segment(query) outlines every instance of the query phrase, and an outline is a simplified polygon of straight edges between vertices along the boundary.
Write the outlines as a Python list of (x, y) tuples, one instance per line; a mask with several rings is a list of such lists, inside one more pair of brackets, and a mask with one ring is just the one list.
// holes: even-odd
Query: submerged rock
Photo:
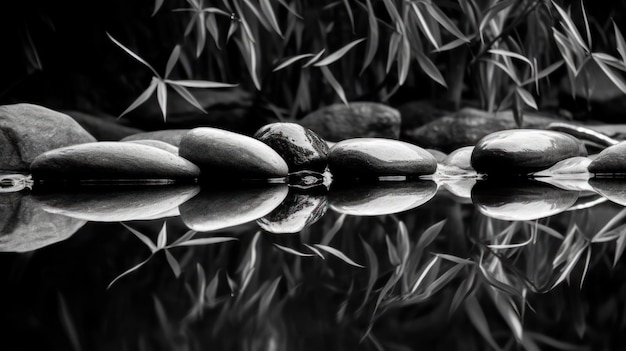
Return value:
[(626, 141), (624, 141), (612, 146), (608, 147), (598, 154), (596, 158), (589, 164), (588, 168), (589, 172), (599, 174), (626, 174)]
[(132, 187), (128, 186), (112, 187), (84, 186), (71, 189), (50, 190), (46, 189), (34, 195), (34, 200), (47, 212), (88, 221), (107, 222), (116, 222), (138, 220), (148, 220), (176, 216), (178, 215), (177, 207), (199, 193), (199, 186), (170, 186), (150, 186)]
[(244, 135), (213, 128), (204, 127), (192, 129), (184, 136), (179, 147), (179, 155), (198, 165), (202, 170), (204, 178), (223, 178), (256, 179), (279, 178), (287, 176), (288, 172), (288, 166), (281, 156), (269, 146), (258, 140)]
[(143, 139), (141, 140), (130, 140), (126, 142), (131, 143), (133, 143), (151, 146), (171, 153), (175, 155), (178, 155), (178, 148), (168, 143), (156, 140)]
[(472, 189), (472, 200), (482, 214), (496, 219), (514, 221), (533, 220), (551, 216), (565, 211), (575, 203), (579, 195), (579, 191), (568, 191), (546, 184), (530, 180), (497, 182), (487, 180), (478, 182)]
[(41, 207), (39, 203), (33, 200), (32, 196), (20, 192), (0, 194), (0, 252), (26, 252), (31, 251), (65, 240), (71, 236), (84, 225), (86, 221), (46, 212)]
[(329, 148), (325, 141), (312, 131), (298, 124), (292, 123), (273, 123), (265, 126), (260, 129), (254, 134), (254, 138), (258, 139), (268, 145), (278, 153), (286, 162), (289, 168), (289, 172), (293, 172), (303, 170), (310, 170), (319, 172), (323, 172), (326, 167)]
[(370, 102), (355, 102), (348, 105), (342, 104), (336, 104), (322, 108), (309, 114), (299, 121), (301, 125), (312, 130), (326, 140), (335, 142), (347, 139), (359, 137), (374, 137), (398, 139), (400, 134), (401, 117), (399, 112), (395, 109), (382, 104)]
[(75, 121), (69, 116), (40, 106), (28, 104), (17, 104), (0, 106), (0, 169), (7, 171), (26, 171), (35, 158), (44, 152), (66, 146), (97, 141)]
[(62, 181), (129, 181), (193, 179), (197, 178), (200, 173), (199, 168), (190, 162), (169, 152), (150, 146), (133, 143), (117, 142), (97, 142), (65, 147), (47, 152), (37, 157), (31, 166), (31, 172), (35, 180)]
[(380, 182), (369, 184), (333, 184), (328, 195), (331, 209), (337, 212), (351, 215), (362, 216), (376, 216), (397, 213), (411, 210), (424, 204), (434, 197), (437, 191), (437, 186), (433, 181), (425, 181), (401, 182)]
[(477, 172), (492, 175), (506, 174), (513, 175), (524, 175), (549, 168), (558, 162), (571, 157), (582, 156), (587, 156), (587, 152), (582, 142), (568, 134), (554, 131), (523, 129), (515, 129), (493, 133), (481, 139), (475, 147), (471, 157), (471, 164)]
[(121, 139), (121, 141), (146, 140), (155, 140), (164, 142), (172, 145), (176, 147), (179, 147), (182, 137), (191, 129), (170, 129), (168, 130), (164, 130), (148, 132), (144, 132), (133, 134)]
[(198, 231), (212, 231), (226, 228), (254, 221), (268, 214), (281, 204), (288, 194), (288, 186), (284, 184), (264, 184), (262, 185), (243, 185), (237, 188), (225, 189), (217, 189), (205, 188), (197, 195), (179, 207), (181, 218), (189, 228)]
[(417, 176), (435, 173), (437, 167), (437, 163), (434, 157), (427, 151), (417, 146), (400, 141), (380, 138), (355, 138), (340, 142), (331, 148), (328, 159), (330, 172), (337, 178), (350, 178), (390, 176)]
[(291, 191), (280, 205), (269, 214), (257, 220), (257, 224), (263, 229), (268, 232), (278, 234), (293, 233), (297, 233), (301, 231), (306, 227), (318, 221), (326, 212), (328, 205), (328, 201), (325, 195), (300, 193)]

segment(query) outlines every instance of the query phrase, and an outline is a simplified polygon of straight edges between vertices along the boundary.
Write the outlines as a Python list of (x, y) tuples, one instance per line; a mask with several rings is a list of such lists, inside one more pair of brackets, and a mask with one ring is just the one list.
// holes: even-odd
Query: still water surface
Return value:
[(283, 184), (210, 187), (187, 186), (93, 187), (59, 190), (28, 190), (0, 194), (0, 239), (2, 350), (344, 350), (348, 349), (377, 350), (613, 350), (625, 348), (626, 316), (625, 262), (622, 255), (626, 242), (626, 182), (604, 179), (561, 181), (555, 185), (537, 181), (487, 182), (469, 178), (437, 183), (429, 181), (340, 184), (303, 190)]

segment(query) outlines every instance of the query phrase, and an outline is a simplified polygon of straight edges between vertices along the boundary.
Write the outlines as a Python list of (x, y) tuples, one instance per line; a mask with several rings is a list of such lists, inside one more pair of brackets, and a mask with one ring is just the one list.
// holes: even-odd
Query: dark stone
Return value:
[(140, 129), (135, 128), (124, 125), (124, 122), (112, 116), (98, 115), (98, 116), (78, 111), (68, 110), (63, 112), (71, 117), (82, 126), (82, 127), (99, 141), (118, 141), (121, 139), (130, 135), (142, 132)]
[(558, 162), (571, 157), (582, 156), (587, 156), (586, 150), (581, 141), (568, 134), (554, 131), (525, 129), (514, 129), (493, 133), (481, 139), (475, 147), (471, 157), (471, 164), (477, 172), (492, 175), (504, 174), (513, 175), (524, 175), (549, 168)]
[(419, 100), (417, 101), (411, 101), (401, 105), (398, 108), (402, 119), (401, 128), (401, 136), (403, 131), (413, 129), (434, 121), (453, 112), (448, 109), (451, 105), (442, 103), (434, 102), (430, 100)]
[(437, 167), (437, 163), (434, 157), (425, 150), (415, 145), (395, 140), (376, 138), (356, 138), (337, 143), (329, 152), (328, 162), (330, 171), (334, 177), (343, 178), (350, 178), (390, 176), (417, 176), (435, 173)]
[(98, 142), (65, 147), (47, 152), (36, 158), (31, 167), (31, 172), (35, 180), (56, 181), (75, 181), (79, 180), (100, 181), (132, 181), (194, 179), (200, 176), (199, 168), (187, 160), (163, 150), (153, 147), (139, 144), (119, 142)]
[(178, 147), (174, 146), (171, 144), (162, 141), (154, 140), (147, 140), (143, 139), (145, 140), (133, 140), (125, 141), (129, 143), (133, 143), (145, 145), (157, 148), (171, 153), (175, 155), (178, 155)]
[(547, 184), (529, 180), (510, 180), (504, 181), (479, 181), (472, 189), (472, 200), (482, 214), (497, 219), (515, 221), (532, 220), (552, 216), (568, 209), (575, 203), (580, 192), (564, 190)]
[(626, 173), (626, 140), (613, 146), (608, 147), (598, 154), (597, 157), (588, 165), (589, 172), (599, 174), (614, 174), (619, 173), (623, 174)]
[(0, 170), (21, 171), (28, 170), (30, 165), (36, 157), (47, 151), (70, 145), (93, 142), (97, 140), (92, 136), (70, 117), (66, 115), (40, 106), (28, 104), (17, 104), (0, 106)]
[(437, 186), (433, 181), (422, 181), (397, 182), (393, 181), (368, 184), (361, 184), (357, 183), (347, 184), (336, 183), (332, 185), (328, 196), (331, 209), (340, 213), (359, 216), (376, 216), (397, 213), (411, 210), (424, 204), (434, 197), (437, 191)]
[(20, 192), (0, 194), (0, 252), (24, 252), (31, 251), (65, 240), (71, 236), (84, 225), (85, 221), (46, 212), (31, 196)]
[(116, 222), (138, 220), (147, 220), (178, 216), (178, 206), (196, 195), (200, 191), (198, 186), (169, 186), (114, 187), (86, 186), (67, 189), (42, 189), (35, 191), (34, 200), (47, 212), (88, 221), (107, 222)]
[(310, 129), (326, 140), (334, 142), (357, 137), (376, 137), (398, 139), (400, 134), (401, 117), (398, 111), (388, 106), (382, 104), (369, 102), (356, 102), (348, 105), (342, 104), (337, 104), (325, 107), (309, 114), (299, 121), (303, 126)]
[(167, 129), (169, 130), (164, 130), (148, 132), (143, 132), (127, 136), (120, 141), (146, 140), (155, 140), (165, 142), (177, 147), (179, 147), (181, 139), (191, 129)]
[(257, 224), (267, 232), (278, 234), (291, 233), (298, 233), (306, 227), (318, 221), (326, 212), (328, 205), (328, 201), (325, 195), (300, 193), (290, 191), (285, 200), (275, 209), (269, 214), (257, 220)]
[(303, 170), (310, 170), (319, 172), (323, 172), (326, 167), (329, 148), (325, 141), (310, 130), (294, 123), (273, 123), (265, 126), (260, 129), (254, 134), (254, 138), (258, 139), (268, 145), (278, 153), (286, 162), (289, 168), (289, 172), (293, 172)]
[[(504, 111), (493, 114), (471, 108), (464, 108), (452, 115), (443, 117), (416, 129), (408, 130), (403, 133), (403, 139), (422, 147), (438, 149), (448, 153), (462, 147), (475, 145), (480, 139), (489, 134), (499, 131), (517, 128), (513, 115), (511, 111)], [(524, 113), (524, 128), (530, 128), (545, 129), (550, 123), (557, 122), (562, 120), (553, 117)]]
[(179, 207), (181, 218), (189, 228), (198, 231), (212, 231), (230, 227), (254, 221), (268, 214), (281, 204), (288, 194), (288, 186), (284, 184), (265, 184), (256, 186), (248, 185), (242, 185), (236, 188), (205, 188), (197, 195)]
[(199, 166), (202, 170), (202, 178), (245, 179), (255, 179), (280, 178), (288, 175), (288, 166), (279, 154), (270, 147), (259, 140), (243, 135), (218, 129), (205, 127), (193, 129), (186, 134), (181, 141), (178, 154)]

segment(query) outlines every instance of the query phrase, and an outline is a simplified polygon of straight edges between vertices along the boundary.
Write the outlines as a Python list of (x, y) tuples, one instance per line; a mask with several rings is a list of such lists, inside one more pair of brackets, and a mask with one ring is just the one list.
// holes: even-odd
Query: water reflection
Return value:
[(292, 188), (283, 202), (269, 214), (257, 220), (257, 224), (267, 232), (278, 234), (287, 233), (297, 233), (316, 222), (325, 214), (328, 207), (328, 201), (325, 194), (313, 193), (303, 193)]

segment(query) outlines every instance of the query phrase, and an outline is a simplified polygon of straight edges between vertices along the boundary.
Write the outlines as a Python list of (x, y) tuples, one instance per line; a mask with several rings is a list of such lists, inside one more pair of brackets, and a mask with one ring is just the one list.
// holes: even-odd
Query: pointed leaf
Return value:
[(615, 256), (614, 254), (613, 267), (615, 267), (616, 266), (623, 253), (625, 248), (626, 248), (626, 227), (623, 228), (625, 229), (621, 231), (619, 236), (616, 241)]
[(325, 51), (325, 49), (322, 49), (312, 58), (303, 65), (303, 68), (309, 67), (310, 66), (316, 62), (318, 61)]
[(279, 25), (275, 14), (271, 4), (269, 0), (260, 0), (260, 5), (261, 9), (269, 21), (270, 24), (276, 33), (282, 38), (283, 36), (282, 32)]
[(483, 311), (475, 297), (470, 297), (465, 300), (464, 304), (465, 310), (472, 324), (482, 336), (494, 350), (502, 350), (495, 341), (491, 333), (491, 330), (488, 324), (487, 319)]
[(590, 27), (586, 10), (582, 0), (580, 2), (581, 11), (583, 16), (583, 17), (585, 28), (586, 36), (589, 47), (593, 47), (592, 40), (592, 39), (590, 31)]
[(438, 262), (438, 257), (434, 256), (430, 261), (424, 268), (412, 287), (410, 292), (411, 294), (415, 293), (426, 276), (430, 271), (434, 265)]
[(152, 240), (145, 235), (133, 228), (123, 223), (119, 223), (122, 225), (132, 233), (146, 245), (150, 250), (153, 254), (156, 250), (157, 252), (157, 247), (152, 241)]
[(165, 247), (167, 242), (167, 232), (166, 223), (164, 223), (159, 233), (157, 240), (157, 248), (159, 248), (160, 249)]
[(122, 112), (118, 118), (120, 118), (126, 114), (132, 111), (140, 105), (142, 104), (150, 98), (155, 90), (158, 84), (158, 80), (153, 80), (149, 86), (124, 112)]
[(462, 45), (467, 44), (467, 40), (461, 39), (455, 39), (448, 43), (443, 45), (437, 49), (436, 49), (431, 52), (443, 52), (451, 50), (456, 48)]
[(366, 68), (370, 65), (378, 49), (379, 39), (379, 33), (378, 22), (375, 15), (371, 1), (372, 0), (366, 0), (368, 19), (368, 34), (369, 34), (367, 42), (365, 59), (364, 59), (362, 68), (360, 72), (361, 75)]
[(402, 38), (400, 34), (393, 32), (395, 33), (392, 33), (390, 38), (388, 52), (386, 68), (385, 72), (388, 74), (390, 71), (392, 65), (396, 58), (397, 53), (399, 48), (400, 41)]
[(583, 40), (569, 15), (560, 7), (553, 1), (552, 2), (553, 6), (556, 8), (561, 18), (565, 22), (565, 26), (568, 30), (568, 32), (572, 34), (573, 38), (585, 51), (589, 52), (589, 49)]
[(526, 90), (525, 89), (520, 87), (516, 87), (516, 91), (519, 96), (524, 102), (526, 105), (538, 111), (538, 107), (534, 98), (531, 93)]
[(436, 237), (441, 231), (448, 220), (445, 219), (441, 221), (434, 224), (425, 230), (420, 237), (416, 245), (416, 249), (422, 249), (429, 245)]
[(307, 244), (302, 244), (316, 254), (318, 256), (324, 260), (325, 260), (325, 258), (323, 254), (316, 248)]
[(321, 67), (326, 66), (338, 60), (346, 54), (352, 48), (360, 43), (366, 39), (362, 38), (353, 41), (341, 48), (335, 52), (329, 55), (320, 61), (314, 64), (314, 66)]
[(187, 246), (201, 246), (214, 244), (232, 241), (238, 241), (238, 239), (237, 238), (229, 237), (211, 237), (209, 238), (205, 238), (193, 239), (182, 242), (175, 246), (178, 246), (176, 247)]
[(158, 103), (161, 109), (162, 114), (165, 122), (166, 118), (167, 112), (166, 113), (167, 107), (167, 91), (166, 84), (162, 81), (158, 81), (157, 86), (157, 95)]
[(206, 23), (206, 18), (204, 13), (200, 13), (197, 17), (198, 19), (196, 23), (197, 42), (196, 43), (196, 58), (200, 57), (205, 47), (206, 43), (206, 29), (205, 31)]
[(181, 272), (180, 264), (179, 263), (168, 250), (164, 250), (165, 255), (168, 263), (173, 272), (177, 279), (180, 276)]
[(118, 276), (107, 286), (107, 289), (110, 289), (115, 283), (116, 282), (125, 276), (137, 270), (145, 264), (151, 259), (152, 255), (146, 259), (135, 266), (129, 269)]
[(626, 42), (622, 34), (619, 29), (615, 23), (613, 23), (617, 48), (617, 50), (622, 58), (622, 59), (625, 65), (626, 63)]
[(399, 85), (403, 85), (406, 80), (407, 79), (410, 65), (410, 44), (406, 36), (402, 36), (401, 45), (398, 50), (398, 79)]
[(207, 112), (201, 105), (193, 95), (184, 87), (177, 85), (173, 84), (169, 85), (183, 98), (192, 105), (200, 110), (206, 114)]
[(213, 39), (217, 48), (221, 49), (219, 37), (219, 28), (217, 24), (216, 17), (214, 13), (210, 13), (207, 15), (206, 24), (206, 28), (209, 33)]
[(153, 14), (152, 12), (152, 16), (155, 16), (156, 14), (162, 6), (164, 2), (164, 0), (155, 0)]
[(616, 73), (609, 67), (607, 65), (604, 61), (600, 59), (594, 54), (592, 54), (594, 60), (602, 70), (605, 74), (622, 93), (626, 94), (626, 83), (623, 78)]
[(340, 251), (336, 249), (329, 246), (318, 244), (313, 245), (317, 248), (322, 250), (332, 255), (353, 266), (361, 268), (365, 268), (365, 266), (363, 266), (353, 261)]
[(422, 52), (418, 51), (417, 54), (417, 59), (418, 63), (424, 72), (432, 79), (436, 82), (443, 86), (447, 88), (447, 85), (442, 75), (433, 62)]
[(310, 257), (315, 255), (311, 254), (303, 253), (294, 249), (287, 247), (274, 243), (274, 246), (281, 250), (294, 255), (302, 257)]
[(188, 231), (176, 240), (171, 244), (167, 247), (173, 247), (177, 245), (181, 242), (187, 241), (197, 234), (197, 232), (193, 230), (188, 230)]
[(219, 82), (200, 80), (166, 80), (165, 82), (169, 84), (176, 85), (184, 87), (197, 88), (226, 88), (235, 87), (239, 84), (234, 84)]
[(521, 83), (522, 86), (532, 83), (536, 81), (544, 78), (548, 76), (560, 67), (565, 62), (562, 60), (560, 60), (540, 71), (533, 77)]
[(502, 56), (507, 57), (515, 58), (524, 62), (528, 64), (528, 65), (531, 69), (531, 75), (533, 74), (534, 70), (534, 66), (530, 60), (522, 55), (521, 55), (517, 53), (506, 50), (498, 49), (492, 49), (488, 51), (488, 52), (493, 54)]
[(434, 36), (429, 27), (429, 23), (426, 20), (424, 16), (417, 3), (411, 1), (411, 5), (417, 18), (418, 22), (417, 22), (420, 29), (435, 48), (439, 48), (440, 45), (437, 40)]
[(114, 38), (107, 32), (108, 33), (106, 33), (110, 40), (112, 41), (119, 47), (136, 60), (141, 63), (147, 67), (152, 71), (155, 76), (160, 77), (159, 75), (154, 68), (138, 55), (129, 49)]
[(168, 60), (166, 65), (166, 69), (164, 77), (168, 78), (173, 68), (178, 61), (178, 60), (180, 56), (180, 45), (176, 45), (171, 54)]
[(451, 34), (461, 41), (467, 43), (471, 40), (461, 32), (458, 28), (442, 10), (434, 3), (424, 2), (419, 2), (426, 7), (427, 10), (433, 18)]
[(321, 66), (320, 68), (322, 73), (333, 89), (340, 98), (345, 105), (349, 105), (343, 89), (339, 82), (337, 81), (329, 69), (325, 66)]
[(289, 58), (275, 68), (274, 67), (273, 72), (275, 72), (285, 68), (291, 65), (296, 62), (305, 58), (315, 56), (312, 54), (303, 54), (299, 55), (293, 56)]

